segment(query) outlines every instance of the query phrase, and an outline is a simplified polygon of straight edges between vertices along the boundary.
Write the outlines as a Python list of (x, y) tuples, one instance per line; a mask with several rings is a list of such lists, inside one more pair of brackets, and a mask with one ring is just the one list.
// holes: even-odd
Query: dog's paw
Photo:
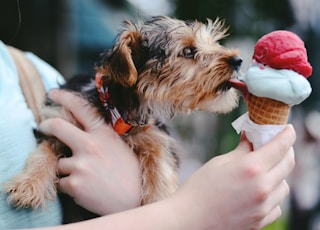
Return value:
[(10, 181), (5, 184), (3, 192), (7, 194), (8, 196), (7, 200), (8, 204), (17, 208), (46, 209), (46, 199), (54, 200), (56, 196), (56, 191), (53, 180), (50, 184), (49, 182), (45, 183), (44, 184), (40, 177), (28, 177), (24, 174), (20, 174), (15, 177)]

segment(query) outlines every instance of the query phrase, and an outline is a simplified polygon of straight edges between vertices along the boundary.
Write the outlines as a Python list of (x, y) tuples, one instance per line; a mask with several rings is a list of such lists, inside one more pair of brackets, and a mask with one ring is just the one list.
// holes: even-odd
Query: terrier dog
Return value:
[[(88, 77), (77, 77), (68, 81), (62, 88), (82, 95), (115, 130), (138, 156), (142, 172), (142, 183), (141, 206), (162, 199), (175, 191), (177, 187), (178, 151), (174, 140), (169, 134), (164, 122), (168, 119), (172, 119), (178, 114), (186, 114), (198, 110), (220, 113), (226, 113), (238, 106), (238, 93), (230, 87), (228, 81), (236, 75), (242, 61), (238, 56), (238, 50), (228, 49), (219, 44), (219, 40), (227, 36), (227, 30), (221, 20), (212, 21), (208, 19), (206, 23), (195, 21), (184, 21), (163, 16), (157, 16), (135, 24), (130, 21), (125, 21), (125, 27), (119, 34), (113, 47), (102, 55), (102, 61), (96, 66), (96, 76)], [(35, 208), (45, 207), (46, 199), (52, 199), (56, 196), (55, 182), (57, 178), (56, 168), (58, 157), (65, 154), (67, 147), (54, 137), (44, 137), (28, 160), (24, 172), (16, 176), (6, 184), (5, 190), (8, 195), (8, 202), (20, 208)], [(80, 127), (69, 112), (62, 107), (54, 104), (49, 99), (43, 111), (43, 119), (54, 117), (60, 117)]]

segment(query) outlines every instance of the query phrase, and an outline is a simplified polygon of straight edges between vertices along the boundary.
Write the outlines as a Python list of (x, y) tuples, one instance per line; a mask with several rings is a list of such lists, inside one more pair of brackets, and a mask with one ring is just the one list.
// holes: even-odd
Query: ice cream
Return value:
[(245, 75), (238, 78), (245, 83), (250, 93), (259, 97), (264, 97), (280, 101), (291, 106), (299, 104), (303, 101), (310, 95), (311, 91), (311, 87), (309, 81), (304, 77), (297, 73), (292, 70), (282, 69), (275, 69), (261, 65), (257, 64), (253, 64), (248, 70)]
[[(310, 84), (306, 78), (310, 76), (312, 72), (312, 68), (308, 61), (307, 54), (303, 41), (295, 34), (289, 31), (279, 30), (265, 35), (259, 39), (254, 49), (253, 60), (251, 65), (246, 73), (238, 79), (231, 79), (230, 84), (244, 93), (245, 99), (248, 106), (248, 114), (246, 114), (250, 120), (242, 118), (242, 122), (236, 121), (237, 131), (240, 129), (248, 131), (244, 124), (250, 122), (251, 130), (254, 124), (263, 125), (282, 125), (286, 123), (288, 118), (289, 112), (291, 106), (299, 104), (307, 98), (311, 92), (311, 88)], [(256, 130), (256, 126), (253, 130)]]

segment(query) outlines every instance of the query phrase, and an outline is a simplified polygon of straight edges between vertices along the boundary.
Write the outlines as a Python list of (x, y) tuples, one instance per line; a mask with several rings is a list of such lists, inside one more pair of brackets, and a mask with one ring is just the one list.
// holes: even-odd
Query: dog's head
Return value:
[(238, 55), (238, 51), (224, 48), (218, 41), (226, 36), (226, 29), (221, 21), (217, 20), (213, 22), (209, 19), (206, 24), (196, 21), (183, 21), (166, 17), (158, 16), (139, 24), (134, 24), (128, 21), (125, 22), (126, 28), (119, 34), (117, 42), (112, 49), (105, 53), (102, 64), (97, 70), (108, 78), (112, 82), (134, 91), (139, 99), (140, 113), (153, 112), (168, 117), (180, 113), (186, 113), (192, 110), (201, 110), (224, 113), (230, 111), (238, 105), (238, 96), (234, 89), (229, 87), (228, 80), (234, 77), (242, 62)]

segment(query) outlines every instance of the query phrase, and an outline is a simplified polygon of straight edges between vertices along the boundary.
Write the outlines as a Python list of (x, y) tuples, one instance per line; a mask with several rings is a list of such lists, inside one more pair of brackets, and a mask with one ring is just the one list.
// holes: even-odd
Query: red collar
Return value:
[(96, 79), (95, 77), (96, 82), (96, 86), (99, 93), (100, 100), (109, 114), (114, 130), (120, 135), (123, 135), (129, 132), (129, 131), (132, 127), (132, 125), (125, 122), (121, 115), (117, 109), (111, 105), (111, 100), (110, 102), (108, 87), (103, 84), (103, 75), (99, 73), (96, 73)]

